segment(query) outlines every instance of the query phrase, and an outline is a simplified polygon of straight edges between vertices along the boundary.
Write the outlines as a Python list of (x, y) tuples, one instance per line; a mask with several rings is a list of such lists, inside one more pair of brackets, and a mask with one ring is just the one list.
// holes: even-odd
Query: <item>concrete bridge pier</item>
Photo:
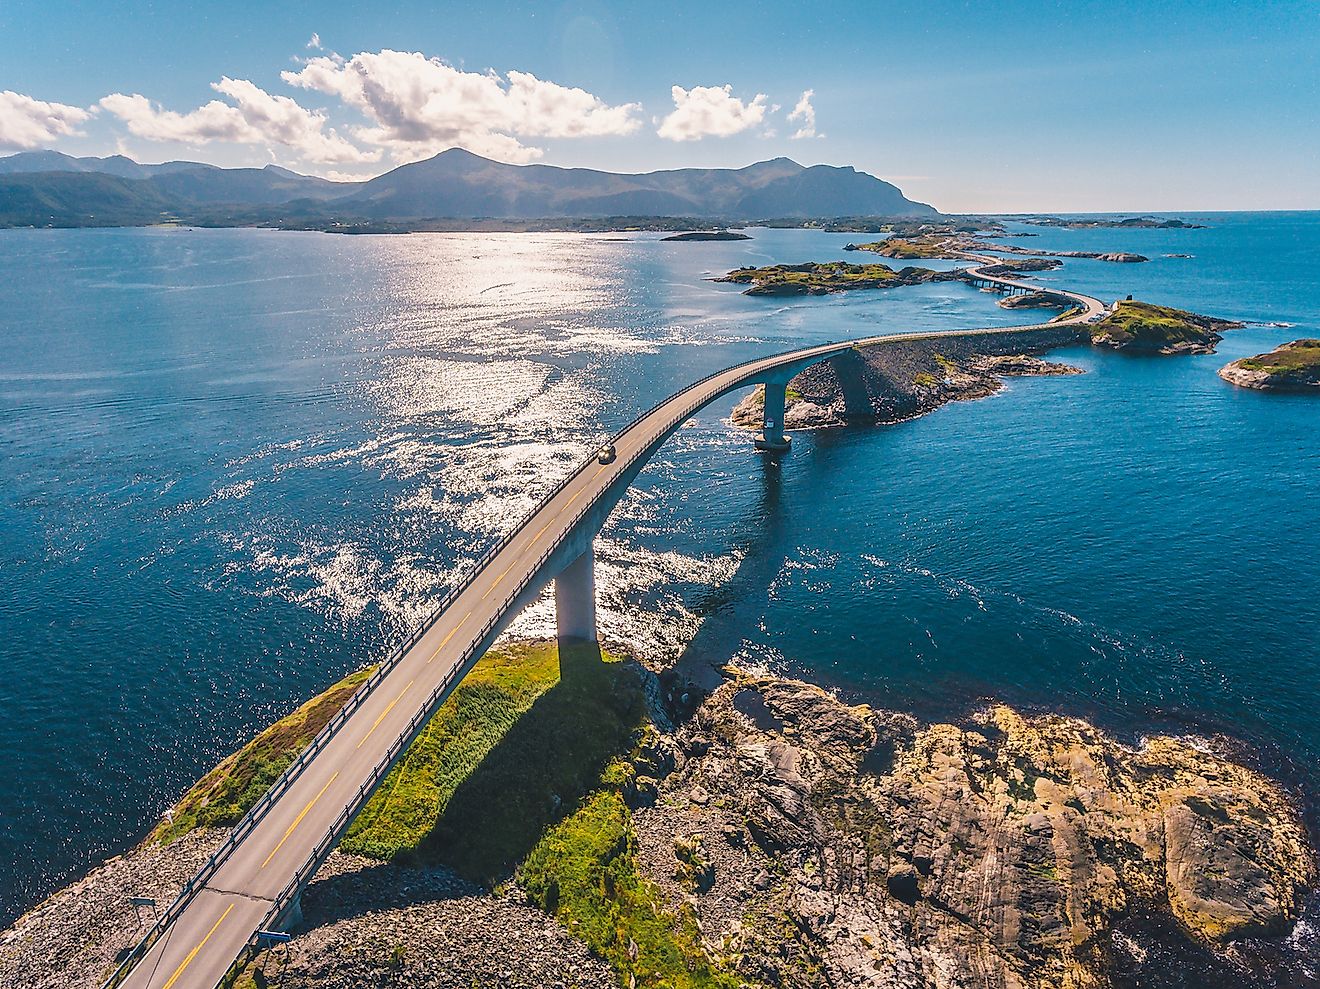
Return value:
[(561, 645), (570, 642), (597, 642), (596, 602), (594, 578), (594, 549), (589, 542), (587, 548), (555, 578), (555, 597), (557, 638)]
[(755, 441), (755, 449), (773, 453), (782, 453), (790, 449), (790, 439), (784, 434), (784, 420), (786, 400), (787, 380), (767, 381), (764, 386), (763, 427), (762, 436)]

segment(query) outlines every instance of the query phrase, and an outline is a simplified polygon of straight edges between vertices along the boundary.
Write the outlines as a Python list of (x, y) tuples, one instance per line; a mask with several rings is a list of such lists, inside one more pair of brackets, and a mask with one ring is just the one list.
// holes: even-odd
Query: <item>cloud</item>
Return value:
[(305, 46), (307, 49), (322, 50), (322, 45), (318, 32), (313, 32)]
[(76, 127), (89, 119), (94, 111), (59, 103), (41, 101), (13, 91), (0, 91), (0, 149), (27, 149), (49, 146), (56, 138), (80, 134)]
[(744, 131), (762, 122), (767, 111), (765, 94), (758, 94), (750, 101), (745, 103), (732, 95), (732, 86), (714, 87), (694, 87), (688, 90), (676, 85), (671, 90), (675, 108), (661, 123), (657, 133), (660, 137), (675, 141), (696, 140), (706, 136), (728, 136)]
[(816, 127), (816, 114), (811, 102), (815, 90), (809, 89), (803, 92), (793, 110), (788, 114), (787, 118), (790, 123), (801, 122), (801, 127), (791, 135), (791, 139), (803, 139), (817, 136)]
[(388, 149), (397, 160), (412, 160), (455, 146), (508, 161), (523, 162), (542, 157), (543, 149), (523, 143), (526, 138), (583, 137), (630, 134), (639, 127), (640, 104), (609, 105), (584, 89), (561, 86), (525, 72), (509, 71), (506, 79), (493, 71), (482, 73), (459, 70), (438, 58), (387, 49), (357, 54), (347, 60), (335, 54), (310, 58), (300, 70), (282, 72), (282, 80), (291, 85), (332, 95), (363, 114), (371, 125), (353, 129), (359, 141)]
[(100, 100), (100, 106), (126, 123), (130, 132), (136, 136), (157, 141), (174, 141), (193, 145), (220, 142), (284, 146), (309, 161), (332, 164), (358, 164), (378, 160), (380, 152), (364, 152), (326, 126), (326, 118), (323, 112), (308, 110), (289, 97), (271, 95), (250, 81), (224, 77), (211, 88), (232, 101), (233, 105), (215, 99), (186, 114), (166, 110), (140, 94), (112, 94)]

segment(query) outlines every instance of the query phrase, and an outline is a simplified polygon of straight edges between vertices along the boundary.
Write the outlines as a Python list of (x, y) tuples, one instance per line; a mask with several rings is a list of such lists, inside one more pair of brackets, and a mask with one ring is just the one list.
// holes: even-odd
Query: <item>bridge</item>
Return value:
[[(818, 362), (855, 358), (854, 350), (900, 341), (1049, 329), (1098, 317), (1105, 308), (1096, 298), (1052, 289), (1076, 302), (1081, 312), (1053, 323), (936, 333), (909, 333), (815, 346), (757, 359), (717, 372), (670, 397), (636, 419), (613, 438), (616, 457), (608, 464), (593, 458), (563, 479), (513, 531), (495, 546), (413, 634), (387, 658), (241, 821), (105, 983), (105, 989), (212, 989), (258, 944), (258, 933), (294, 926), (301, 920), (300, 894), (371, 794), (441, 704), (515, 616), (553, 581), (560, 641), (596, 640), (593, 539), (638, 473), (677, 429), (708, 405), (732, 391), (758, 384), (765, 385), (763, 430), (755, 445), (770, 452), (788, 449), (783, 427), (786, 385), (795, 374)], [(967, 280), (1007, 292), (1034, 291), (1028, 283), (984, 274), (981, 269), (999, 260), (964, 254), (979, 265), (963, 272)]]

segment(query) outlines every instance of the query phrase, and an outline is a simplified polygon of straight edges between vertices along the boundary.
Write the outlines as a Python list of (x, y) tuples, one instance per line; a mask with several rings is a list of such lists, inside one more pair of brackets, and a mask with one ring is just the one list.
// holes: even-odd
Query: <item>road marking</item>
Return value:
[(169, 989), (173, 986), (220, 925), (234, 908), (235, 904), (231, 903), (202, 940), (187, 956), (164, 985), (162, 989)]
[(507, 568), (496, 577), (488, 589), (482, 596), (482, 600), (485, 600), (495, 589), (505, 576), (512, 568), (514, 564), (512, 562)]
[(469, 610), (463, 617), (447, 635), (443, 639), (435, 651), (426, 663), (430, 664), (439, 653), (452, 638), (471, 615)]
[(286, 831), (284, 835), (259, 868), (264, 868), (284, 844), (306, 815), (339, 775), (337, 770), (312, 800), (306, 805)]
[(378, 717), (369, 730), (359, 742), (355, 748), (360, 749), (385, 717), (392, 711), (404, 694), (408, 691), (415, 681), (411, 680), (399, 694)]

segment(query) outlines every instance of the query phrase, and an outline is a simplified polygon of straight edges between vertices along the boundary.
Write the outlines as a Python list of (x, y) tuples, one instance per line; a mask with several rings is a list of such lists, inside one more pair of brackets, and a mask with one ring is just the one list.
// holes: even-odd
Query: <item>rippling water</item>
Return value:
[[(8, 716), (0, 723), (0, 912), (8, 917), (89, 864), (130, 845), (187, 784), (253, 732), (350, 669), (381, 654), (476, 557), (600, 439), (648, 405), (721, 365), (806, 343), (869, 334), (1024, 322), (983, 294), (951, 283), (794, 301), (749, 298), (705, 278), (741, 264), (842, 258), (848, 235), (759, 230), (751, 242), (662, 244), (656, 236), (432, 235), (354, 237), (250, 231), (6, 231), (0, 238), (0, 699)], [(1256, 326), (1232, 333), (1214, 357), (1134, 359), (1082, 350), (1059, 352), (1086, 376), (1014, 380), (1002, 394), (894, 427), (803, 434), (779, 467), (762, 460), (725, 421), (733, 398), (706, 412), (661, 450), (604, 532), (599, 553), (604, 632), (654, 654), (764, 664), (937, 713), (986, 695), (1087, 714), (1134, 733), (1152, 725), (1241, 736), (1313, 799), (1320, 737), (1313, 711), (1320, 692), (1320, 404), (1313, 398), (1236, 391), (1214, 375), (1223, 362), (1320, 330), (1320, 213), (1209, 216), (1207, 231), (1039, 231), (1031, 246), (1138, 251), (1155, 259), (1144, 266), (1075, 261), (1044, 278), (1109, 298), (1125, 294), (1290, 327)], [(549, 629), (553, 613), (542, 603), (518, 623), (523, 634)]]

